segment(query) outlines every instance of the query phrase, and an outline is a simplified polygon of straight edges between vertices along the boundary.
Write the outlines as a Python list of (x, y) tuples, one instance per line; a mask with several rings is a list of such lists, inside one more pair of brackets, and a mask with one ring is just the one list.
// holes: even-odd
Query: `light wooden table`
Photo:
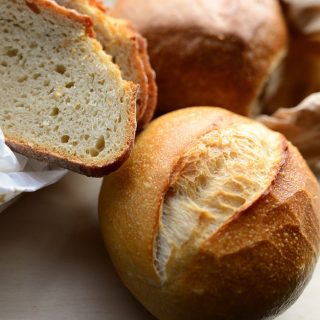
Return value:
[[(97, 218), (97, 201), (101, 180), (88, 178), (71, 173), (55, 185), (36, 193), (24, 195), (18, 202), (0, 215), (0, 320), (139, 320), (154, 319), (140, 305), (123, 286), (117, 276), (109, 260), (100, 235)], [(283, 320), (320, 320), (319, 306), (320, 288), (320, 271), (319, 267), (310, 285), (296, 304), (278, 319)]]

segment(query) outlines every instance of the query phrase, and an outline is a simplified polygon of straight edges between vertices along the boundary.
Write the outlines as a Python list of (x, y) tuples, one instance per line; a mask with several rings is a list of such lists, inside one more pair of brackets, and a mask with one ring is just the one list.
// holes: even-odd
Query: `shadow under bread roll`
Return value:
[(319, 185), (299, 153), (281, 134), (272, 131), (254, 121), (218, 108), (198, 107), (175, 111), (157, 119), (138, 137), (134, 151), (128, 161), (116, 172), (105, 178), (101, 191), (99, 209), (101, 226), (106, 245), (113, 262), (123, 282), (143, 305), (158, 318), (163, 320), (180, 319), (243, 319), (247, 320), (270, 319), (286, 309), (296, 300), (311, 277), (319, 252), (319, 224), (320, 194)]

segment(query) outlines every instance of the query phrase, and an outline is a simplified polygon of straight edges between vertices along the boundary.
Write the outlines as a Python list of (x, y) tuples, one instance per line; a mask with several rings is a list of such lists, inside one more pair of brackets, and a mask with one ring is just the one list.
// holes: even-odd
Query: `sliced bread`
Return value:
[[(151, 65), (149, 56), (148, 51), (148, 46), (147, 41), (139, 32), (133, 25), (132, 23), (127, 20), (117, 18), (113, 16), (112, 23), (122, 22), (123, 26), (125, 23), (125, 27), (130, 29), (132, 34), (136, 35), (135, 38), (138, 42), (139, 51), (143, 64), (144, 70), (146, 74), (148, 81), (148, 97), (147, 106), (143, 115), (139, 118), (138, 125), (138, 129), (143, 129), (152, 119), (154, 115), (156, 109), (158, 97), (158, 88), (156, 82), (156, 75)], [(95, 6), (110, 17), (113, 13), (101, 3), (100, 0), (89, 0), (90, 4)], [(131, 80), (131, 78), (126, 79)], [(86, 1), (88, 0), (81, 0)]]
[(128, 21), (111, 17), (107, 12), (107, 9), (99, 2), (95, 0), (56, 0), (56, 2), (68, 8), (73, 9), (82, 14), (90, 16), (92, 18), (97, 39), (99, 40), (107, 54), (109, 54), (113, 57), (113, 61), (119, 65), (123, 78), (131, 81), (139, 85), (139, 92), (137, 98), (137, 116), (138, 126), (141, 130), (151, 119), (153, 115), (156, 103), (154, 92), (155, 83), (154, 74), (148, 61), (148, 57), (146, 49), (146, 40), (132, 27)]
[(148, 53), (147, 42), (145, 38), (141, 37), (139, 39), (139, 50), (143, 61), (144, 67), (148, 80), (148, 102), (146, 110), (139, 122), (139, 129), (142, 129), (146, 127), (152, 119), (156, 110), (157, 103), (158, 99), (158, 88), (156, 82), (156, 76), (154, 71), (151, 65)]
[(113, 63), (111, 57), (105, 54), (100, 44), (94, 39), (91, 19), (61, 6), (50, 0), (0, 0), (0, 126), (4, 132), (7, 144), (14, 150), (34, 158), (53, 162), (65, 168), (91, 176), (102, 176), (119, 167), (128, 156), (134, 140), (136, 126), (135, 115), (136, 87), (133, 83), (123, 80), (118, 66)]

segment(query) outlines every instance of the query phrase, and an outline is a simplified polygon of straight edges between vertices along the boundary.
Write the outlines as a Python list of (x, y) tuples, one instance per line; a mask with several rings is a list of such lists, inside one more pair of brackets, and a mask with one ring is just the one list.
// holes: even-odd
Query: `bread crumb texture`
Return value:
[(246, 209), (262, 195), (271, 185), (277, 174), (283, 158), (283, 139), (278, 133), (272, 132), (261, 125), (256, 123), (242, 123), (229, 126), (217, 128), (202, 136), (183, 156), (178, 163), (176, 173), (172, 176), (170, 185), (163, 202), (158, 233), (156, 237), (155, 250), (155, 259), (154, 264), (163, 283), (167, 277), (167, 267), (179, 254), (179, 259), (183, 261), (183, 252), (187, 252), (188, 257), (193, 252), (197, 252), (198, 248), (225, 223), (237, 213)]
[(113, 64), (110, 57), (104, 54), (99, 43), (87, 34), (85, 25), (75, 19), (70, 19), (70, 10), (64, 15), (53, 10), (48, 6), (42, 6), (33, 1), (15, 0), (10, 1), (0, 0), (0, 126), (4, 131), (6, 138), (12, 138), (20, 143), (53, 153), (68, 157), (76, 161), (94, 164), (104, 163), (117, 157), (127, 146), (128, 122), (132, 93), (130, 85), (121, 78), (121, 74), (117, 66)]
[(94, 23), (94, 29), (97, 38), (106, 53), (111, 55), (114, 62), (119, 66), (124, 79), (139, 85), (139, 92), (137, 97), (138, 105), (137, 104), (138, 109), (146, 107), (147, 99), (148, 82), (144, 69), (141, 57), (139, 55), (139, 51), (137, 37), (140, 36), (128, 27), (126, 21), (119, 19), (115, 19), (101, 11), (100, 7), (96, 3), (92, 4), (89, 0), (56, 0), (56, 2), (65, 7), (73, 9), (82, 14), (90, 16)]

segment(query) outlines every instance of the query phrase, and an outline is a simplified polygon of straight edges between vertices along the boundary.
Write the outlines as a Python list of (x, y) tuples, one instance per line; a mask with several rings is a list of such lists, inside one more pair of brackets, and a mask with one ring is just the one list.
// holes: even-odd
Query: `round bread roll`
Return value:
[(115, 16), (127, 18), (133, 22), (141, 33), (147, 38), (151, 62), (156, 72), (159, 91), (158, 112), (163, 113), (176, 109), (196, 105), (211, 105), (223, 107), (243, 115), (249, 115), (252, 111), (253, 106), (266, 81), (285, 53), (287, 41), (287, 32), (285, 23), (277, 0), (201, 0), (197, 1), (173, 0), (118, 0), (113, 10)]
[(196, 107), (177, 111), (158, 118), (139, 136), (133, 153), (127, 162), (116, 172), (105, 178), (100, 196), (100, 221), (105, 242), (113, 262), (123, 282), (151, 313), (162, 320), (251, 319), (268, 319), (284, 310), (297, 299), (311, 276), (319, 253), (319, 225), (320, 191), (316, 180), (298, 151), (281, 134), (271, 131), (259, 123), (218, 108)]

